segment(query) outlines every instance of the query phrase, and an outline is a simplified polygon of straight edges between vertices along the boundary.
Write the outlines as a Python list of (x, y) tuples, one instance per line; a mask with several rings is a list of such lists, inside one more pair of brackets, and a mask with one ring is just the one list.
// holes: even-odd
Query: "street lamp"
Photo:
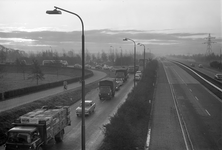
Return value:
[(124, 38), (123, 41), (128, 41), (128, 40), (133, 42), (134, 44), (134, 88), (135, 86), (135, 77), (136, 63), (136, 42), (133, 40), (129, 38)]
[(121, 67), (122, 65), (122, 47), (120, 45), (121, 53)]
[(70, 11), (54, 6), (55, 9), (53, 10), (49, 10), (45, 12), (48, 14), (62, 14), (61, 10), (62, 11), (64, 11), (68, 13), (72, 14), (76, 16), (80, 19), (82, 27), (82, 77), (81, 81), (82, 85), (82, 123), (81, 134), (81, 138), (82, 150), (85, 150), (85, 43), (84, 30), (84, 26), (83, 21), (79, 15)]
[(114, 66), (115, 59), (115, 55), (114, 48), (113, 46), (110, 46), (110, 52), (112, 49), (113, 53), (113, 60), (112, 61)]
[(139, 43), (136, 45), (143, 46), (144, 48), (144, 55), (143, 68), (143, 73), (145, 71), (145, 45), (140, 43)]

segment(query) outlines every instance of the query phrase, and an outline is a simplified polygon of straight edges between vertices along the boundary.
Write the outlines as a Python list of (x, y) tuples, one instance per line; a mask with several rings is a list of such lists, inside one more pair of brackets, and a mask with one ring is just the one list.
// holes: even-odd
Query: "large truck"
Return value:
[(120, 68), (122, 69), (117, 69), (115, 73), (115, 78), (122, 78), (124, 83), (125, 82), (126, 82), (128, 78), (128, 68)]
[(99, 81), (99, 96), (100, 100), (105, 99), (112, 99), (115, 95), (116, 86), (116, 82), (115, 78), (104, 78), (106, 79), (101, 79), (103, 80)]
[(129, 66), (128, 69), (128, 73), (133, 74), (135, 73), (134, 66)]
[(17, 119), (15, 121), (13, 124), (13, 128), (10, 129), (7, 134), (7, 140), (5, 144), (5, 150), (41, 150), (45, 149), (50, 140), (55, 140), (57, 143), (62, 141), (63, 140), (64, 132), (64, 128), (67, 126), (71, 125), (70, 115), (70, 111), (68, 106), (58, 106), (52, 109), (48, 109), (47, 107), (40, 108), (42, 109), (37, 109), (21, 116)]

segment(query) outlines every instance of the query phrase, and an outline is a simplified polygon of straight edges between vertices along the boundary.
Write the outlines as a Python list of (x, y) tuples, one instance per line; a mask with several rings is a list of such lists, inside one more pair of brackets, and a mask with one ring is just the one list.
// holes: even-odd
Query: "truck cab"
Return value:
[(15, 150), (13, 149), (20, 150), (31, 150), (42, 149), (38, 146), (40, 146), (42, 142), (43, 144), (42, 138), (41, 140), (40, 134), (37, 128), (35, 127), (13, 127), (13, 128), (9, 130), (7, 134), (8, 138), (5, 145), (5, 150)]

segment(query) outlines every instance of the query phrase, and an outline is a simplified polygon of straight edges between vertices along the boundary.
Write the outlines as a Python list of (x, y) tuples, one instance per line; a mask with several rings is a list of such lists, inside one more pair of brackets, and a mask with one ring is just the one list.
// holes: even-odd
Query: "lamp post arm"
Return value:
[(84, 24), (82, 19), (79, 15), (75, 13), (64, 9), (56, 6), (53, 7), (56, 9), (58, 9), (66, 12), (71, 14), (75, 15), (80, 19), (82, 27), (82, 32), (84, 36)]

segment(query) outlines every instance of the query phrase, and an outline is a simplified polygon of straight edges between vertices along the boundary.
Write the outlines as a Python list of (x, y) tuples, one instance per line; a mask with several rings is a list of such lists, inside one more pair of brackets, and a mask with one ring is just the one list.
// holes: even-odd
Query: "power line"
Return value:
[(211, 44), (213, 43), (217, 43), (211, 40), (216, 38), (215, 37), (211, 37), (210, 33), (209, 36), (206, 38), (204, 39), (208, 40), (202, 44), (207, 44), (206, 56), (207, 55), (211, 55), (212, 53), (212, 48)]

